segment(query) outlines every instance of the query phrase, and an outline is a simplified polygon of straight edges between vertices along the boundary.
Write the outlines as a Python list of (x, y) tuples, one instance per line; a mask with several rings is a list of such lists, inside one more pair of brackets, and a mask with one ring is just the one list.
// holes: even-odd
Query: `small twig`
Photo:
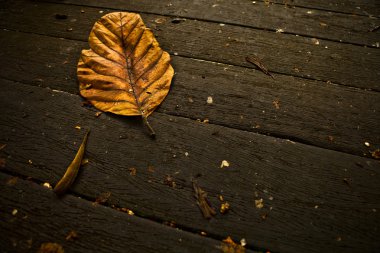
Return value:
[(144, 114), (142, 117), (144, 125), (148, 128), (150, 136), (150, 137), (154, 139), (156, 135), (155, 131), (153, 129), (149, 123), (146, 116)]
[(272, 77), (274, 80), (274, 77), (263, 64), (261, 60), (257, 57), (253, 56), (246, 56), (246, 61), (258, 67), (261, 71), (267, 75)]

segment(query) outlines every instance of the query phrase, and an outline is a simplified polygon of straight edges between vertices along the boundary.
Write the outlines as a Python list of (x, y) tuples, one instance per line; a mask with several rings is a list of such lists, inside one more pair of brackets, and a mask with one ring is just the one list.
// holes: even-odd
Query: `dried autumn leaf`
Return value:
[(209, 219), (216, 215), (216, 211), (212, 208), (207, 198), (207, 192), (200, 188), (194, 180), (192, 183), (193, 184), (193, 188), (195, 193), (194, 198), (195, 196), (198, 205), (204, 217), (204, 218)]
[(115, 12), (106, 15), (96, 22), (89, 36), (89, 44), (91, 49), (82, 51), (78, 66), (77, 73), (80, 86), (80, 94), (100, 110), (126, 116), (142, 116), (144, 122), (153, 137), (155, 133), (148, 123), (147, 118), (164, 99), (168, 93), (174, 72), (170, 62), (170, 55), (161, 49), (151, 30), (147, 28), (138, 14), (125, 12)]

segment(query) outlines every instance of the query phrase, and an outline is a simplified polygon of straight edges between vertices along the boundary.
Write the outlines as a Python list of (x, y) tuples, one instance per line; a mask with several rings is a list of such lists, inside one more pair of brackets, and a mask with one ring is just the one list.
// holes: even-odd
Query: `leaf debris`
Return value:
[(8, 179), (6, 184), (10, 186), (12, 186), (16, 184), (18, 180), (18, 177), (10, 177), (12, 178)]
[(255, 204), (256, 208), (260, 209), (264, 207), (263, 199), (262, 198), (260, 199), (255, 200)]
[(117, 208), (117, 210), (127, 213), (129, 215), (133, 216), (134, 214), (135, 213), (131, 210), (125, 207), (121, 207), (123, 208)]
[(221, 214), (224, 214), (228, 212), (230, 208), (230, 204), (227, 202), (225, 202), (221, 204), (220, 211)]
[(380, 159), (380, 149), (377, 149), (372, 152), (371, 153), (372, 157), (376, 159)]
[(50, 183), (46, 182), (44, 184), (43, 182), (43, 187), (50, 189), (52, 189), (52, 185), (51, 187)]
[(128, 169), (131, 176), (135, 176), (137, 172), (137, 169), (133, 167), (132, 167)]
[(164, 182), (165, 184), (172, 188), (175, 188), (176, 187), (176, 183), (174, 179), (171, 175), (166, 175)]
[(260, 69), (263, 73), (273, 78), (274, 80), (274, 77), (268, 70), (264, 65), (262, 62), (262, 60), (255, 56), (246, 56), (246, 61), (254, 65)]
[(227, 167), (231, 166), (230, 165), (228, 161), (227, 160), (223, 160), (221, 163), (220, 168)]
[(204, 218), (209, 219), (216, 215), (216, 213), (214, 209), (211, 206), (207, 198), (207, 192), (206, 192), (199, 187), (195, 181), (193, 181), (192, 184), (193, 184), (193, 188), (195, 193), (194, 198), (195, 196), (198, 205), (204, 217)]
[(72, 241), (78, 238), (78, 235), (76, 231), (72, 230), (67, 234), (67, 235), (65, 239), (68, 241)]
[(272, 103), (273, 105), (277, 110), (280, 109), (280, 101), (278, 100), (274, 100)]
[(244, 246), (238, 244), (234, 242), (230, 236), (227, 237), (227, 238), (223, 240), (221, 247), (223, 253), (244, 253), (245, 251), (245, 250)]
[(60, 244), (56, 243), (48, 242), (46, 243), (42, 243), (40, 247), (37, 252), (38, 253), (64, 253), (64, 249), (63, 248)]
[(95, 205), (99, 204), (103, 204), (107, 202), (111, 196), (111, 192), (104, 192), (102, 193), (98, 196), (93, 204)]

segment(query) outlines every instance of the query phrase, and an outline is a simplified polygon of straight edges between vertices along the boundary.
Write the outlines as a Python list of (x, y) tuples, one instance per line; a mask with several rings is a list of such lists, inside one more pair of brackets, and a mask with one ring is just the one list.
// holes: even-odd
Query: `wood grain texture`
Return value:
[[(0, 119), (0, 141), (8, 145), (1, 152), (6, 159), (7, 168), (14, 172), (41, 180), (56, 183), (79, 144), (74, 142), (83, 134), (73, 126), (91, 127), (92, 133), (87, 145), (89, 164), (82, 171), (72, 190), (78, 194), (94, 198), (103, 192), (111, 192), (110, 203), (131, 209), (139, 216), (161, 220), (172, 221), (181, 226), (222, 238), (231, 235), (235, 241), (244, 237), (249, 245), (277, 252), (374, 252), (379, 248), (379, 191), (379, 161), (372, 160), (237, 130), (157, 113), (151, 116), (161, 134), (155, 142), (141, 132), (139, 124), (132, 119), (103, 114), (98, 118), (94, 117), (94, 112), (80, 106), (80, 96), (1, 80), (0, 97), (1, 114)], [(224, 215), (218, 214), (209, 222), (205, 221), (194, 200), (191, 179), (198, 175), (198, 185), (207, 192), (212, 206), (219, 207), (218, 194), (231, 204), (231, 211)], [(167, 175), (172, 175), (176, 183), (175, 189), (164, 183)], [(264, 208), (256, 209), (254, 200), (263, 198)], [(221, 160), (228, 160), (229, 168), (220, 168)], [(136, 176), (130, 175), (128, 168), (136, 168)]]
[(368, 16), (380, 16), (380, 5), (379, 1), (375, 0), (364, 0), (366, 1), (358, 0), (332, 0), (328, 1), (310, 0), (270, 0), (273, 2), (283, 4), (287, 2), (290, 5), (301, 7), (311, 8), (324, 10), (329, 11), (340, 12), (350, 14), (354, 14)]
[[(318, 46), (313, 39), (289, 34), (285, 34), (228, 25), (222, 26), (216, 23), (191, 20), (171, 23), (172, 19), (167, 17), (147, 14), (142, 14), (143, 18), (159, 39), (161, 47), (173, 54), (213, 61), (252, 68), (252, 64), (245, 62), (245, 57), (252, 54), (264, 59), (269, 70), (273, 73), (279, 73), (312, 79), (335, 82), (344, 85), (376, 90), (380, 90), (379, 80), (380, 76), (380, 51), (376, 48), (367, 48), (346, 44), (320, 40)], [(24, 7), (16, 6), (4, 9), (0, 19), (1, 27), (11, 29), (81, 40), (87, 40), (87, 33), (94, 22), (102, 15), (98, 12), (105, 10), (100, 8), (82, 8), (85, 12), (81, 13), (76, 6), (40, 3), (45, 7), (40, 9), (38, 3), (30, 4), (26, 3)], [(66, 20), (56, 20), (52, 13), (70, 13), (70, 18)], [(156, 25), (155, 20), (163, 18), (167, 21)]]
[[(1, 235), (0, 240), (2, 252), (36, 252), (42, 243), (53, 242), (61, 244), (66, 252), (201, 252), (220, 252), (221, 242), (179, 230), (120, 212), (100, 205), (94, 205), (90, 202), (73, 196), (66, 196), (59, 200), (51, 190), (34, 183), (0, 173), (0, 210), (2, 214), (2, 220), (0, 228)], [(77, 237), (70, 240), (65, 239), (71, 231), (76, 231)], [(17, 212), (14, 216), (11, 214), (16, 208)]]
[(82, 50), (78, 64), (77, 72), (81, 95), (97, 108), (104, 111), (126, 116), (142, 116), (145, 120), (164, 99), (168, 93), (174, 72), (170, 62), (170, 55), (161, 49), (151, 30), (147, 28), (139, 14), (124, 12), (112, 12), (99, 19), (94, 25), (89, 36), (90, 49)]
[[(371, 156), (370, 152), (373, 148), (380, 147), (380, 115), (380, 94), (376, 92), (365, 91), (326, 83), (281, 75), (277, 75), (275, 80), (258, 71), (251, 69), (174, 56), (173, 64), (177, 70), (176, 78), (171, 90), (172, 95), (167, 98), (158, 111), (173, 115), (203, 120), (207, 119), (212, 123), (249, 131), (272, 135), (318, 146), (341, 151), (358, 155)], [(21, 33), (0, 31), (0, 44), (4, 51), (0, 59), (1, 64), (0, 75), (5, 78), (35, 85), (47, 87), (72, 93), (77, 94), (76, 77), (76, 64), (78, 55), (86, 43), (75, 41)], [(207, 96), (213, 96), (213, 104), (206, 104)], [(363, 142), (368, 142), (372, 145), (369, 149)], [(28, 39), (31, 43), (23, 44)]]
[[(307, 8), (290, 8), (301, 3), (288, 1), (289, 5), (275, 4), (267, 4), (263, 1), (252, 1), (240, 0), (232, 2), (225, 0), (201, 0), (184, 2), (180, 0), (168, 0), (156, 2), (147, 0), (142, 1), (136, 0), (126, 3), (122, 0), (112, 1), (103, 0), (97, 1), (88, 0), (80, 2), (84, 5), (96, 7), (118, 9), (126, 9), (130, 11), (152, 13), (164, 15), (176, 16), (186, 18), (206, 20), (216, 22), (233, 24), (274, 31), (278, 29), (283, 29), (285, 33), (289, 33), (357, 44), (371, 46), (376, 46), (376, 42), (380, 42), (379, 33), (369, 32), (369, 30), (379, 24), (379, 20), (373, 17), (357, 15), (339, 13)], [(370, 12), (379, 14), (378, 8), (380, 8), (379, 4), (373, 3), (378, 7), (372, 9), (367, 4), (358, 3), (362, 1), (357, 1), (356, 5), (341, 2), (340, 6), (352, 6), (356, 13), (364, 13), (364, 9)], [(52, 0), (48, 2), (77, 4), (72, 0), (68, 0), (62, 1)], [(354, 7), (366, 7), (361, 10)], [(318, 5), (322, 2), (318, 0)], [(347, 19), (352, 20), (347, 23)], [(332, 4), (330, 0), (328, 4)], [(280, 3), (285, 2), (281, 0)]]

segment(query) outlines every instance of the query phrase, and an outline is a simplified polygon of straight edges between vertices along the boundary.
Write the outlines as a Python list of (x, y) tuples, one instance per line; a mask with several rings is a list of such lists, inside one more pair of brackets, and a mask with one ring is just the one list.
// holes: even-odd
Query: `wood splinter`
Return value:
[(77, 176), (80, 167), (82, 163), (82, 161), (85, 151), (85, 149), (88, 137), (89, 131), (87, 131), (81, 144), (76, 155), (71, 163), (68, 167), (64, 175), (57, 184), (54, 188), (54, 192), (58, 195), (61, 195), (65, 193), (70, 187), (75, 180)]
[(204, 217), (204, 218), (209, 219), (216, 215), (216, 211), (212, 208), (207, 198), (207, 192), (206, 192), (203, 190), (193, 181), (192, 183), (195, 194), (196, 195), (194, 195), (197, 201), (197, 203)]

